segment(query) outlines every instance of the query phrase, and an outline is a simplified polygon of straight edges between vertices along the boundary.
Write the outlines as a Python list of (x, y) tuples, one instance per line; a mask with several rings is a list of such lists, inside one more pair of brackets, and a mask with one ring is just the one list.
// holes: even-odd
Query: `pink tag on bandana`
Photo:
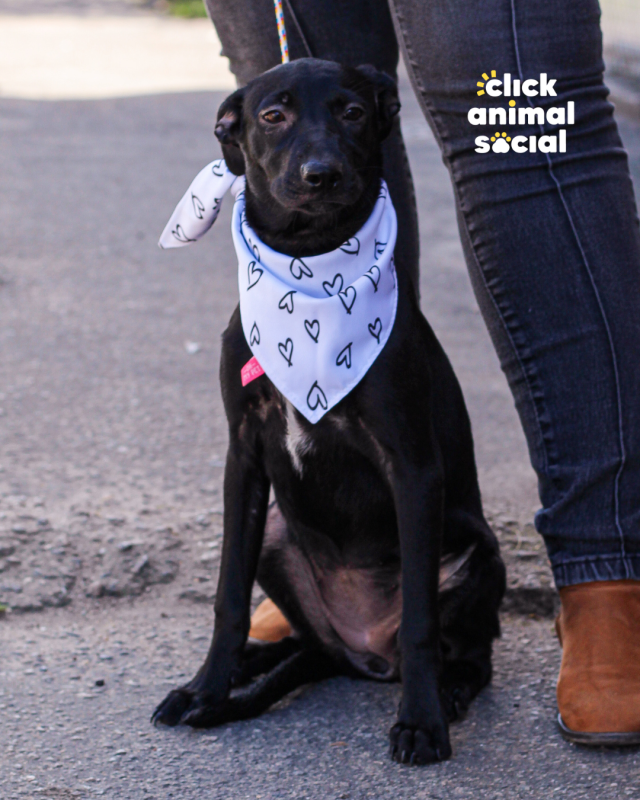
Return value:
[(252, 381), (264, 374), (264, 371), (254, 355), (242, 368), (241, 371), (241, 378), (243, 387)]

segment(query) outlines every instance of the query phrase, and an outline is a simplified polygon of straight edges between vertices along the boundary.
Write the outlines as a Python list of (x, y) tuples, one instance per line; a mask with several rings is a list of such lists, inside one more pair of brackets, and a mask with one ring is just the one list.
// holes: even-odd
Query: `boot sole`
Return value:
[(640, 731), (636, 732), (604, 732), (600, 733), (596, 732), (581, 732), (572, 730), (566, 726), (559, 713), (557, 717), (557, 722), (560, 732), (564, 739), (573, 743), (589, 746), (594, 746), (617, 747), (640, 745)]

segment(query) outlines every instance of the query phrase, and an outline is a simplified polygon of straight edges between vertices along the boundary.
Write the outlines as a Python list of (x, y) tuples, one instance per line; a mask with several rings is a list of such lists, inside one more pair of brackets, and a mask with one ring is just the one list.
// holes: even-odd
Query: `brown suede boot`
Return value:
[(276, 642), (291, 634), (292, 630), (288, 622), (280, 610), (270, 598), (268, 598), (261, 602), (252, 616), (249, 637), (255, 639), (267, 642)]
[(560, 589), (561, 611), (555, 625), (563, 650), (562, 661), (557, 685), (558, 723), (563, 737), (575, 743), (598, 746), (607, 745), (615, 746), (640, 744), (640, 581), (621, 580), (585, 583)]

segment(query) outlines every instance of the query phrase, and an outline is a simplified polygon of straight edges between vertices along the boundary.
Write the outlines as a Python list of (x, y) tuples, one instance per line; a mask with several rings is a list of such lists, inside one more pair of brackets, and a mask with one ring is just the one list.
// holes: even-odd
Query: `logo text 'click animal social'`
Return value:
[[(482, 80), (477, 82), (477, 95), (493, 98), (508, 98), (508, 109), (501, 106), (471, 108), (467, 116), (469, 123), (475, 126), (490, 126), (496, 132), (489, 135), (480, 135), (475, 138), (475, 153), (507, 153), (511, 151), (518, 153), (565, 153), (567, 146), (566, 126), (575, 124), (575, 101), (568, 101), (565, 105), (544, 107), (534, 105), (532, 98), (557, 96), (555, 86), (557, 79), (549, 79), (547, 73), (541, 73), (537, 79), (532, 78), (524, 80), (513, 78), (510, 73), (504, 73), (500, 79), (493, 69), (490, 74), (482, 73)], [(515, 126), (535, 126), (540, 129), (541, 133), (524, 135), (512, 132)], [(559, 126), (553, 133), (542, 133), (545, 125)], [(518, 108), (518, 100), (513, 98), (523, 98), (524, 105)]]

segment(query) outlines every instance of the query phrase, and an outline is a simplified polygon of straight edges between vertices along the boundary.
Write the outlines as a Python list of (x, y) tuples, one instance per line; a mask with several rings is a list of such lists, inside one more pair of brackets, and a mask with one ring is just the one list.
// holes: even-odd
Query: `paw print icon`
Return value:
[(509, 152), (510, 148), (509, 142), (511, 141), (511, 137), (507, 136), (506, 132), (501, 133), (497, 132), (491, 138), (491, 142), (493, 142), (492, 148), (493, 152), (498, 153), (505, 153)]

